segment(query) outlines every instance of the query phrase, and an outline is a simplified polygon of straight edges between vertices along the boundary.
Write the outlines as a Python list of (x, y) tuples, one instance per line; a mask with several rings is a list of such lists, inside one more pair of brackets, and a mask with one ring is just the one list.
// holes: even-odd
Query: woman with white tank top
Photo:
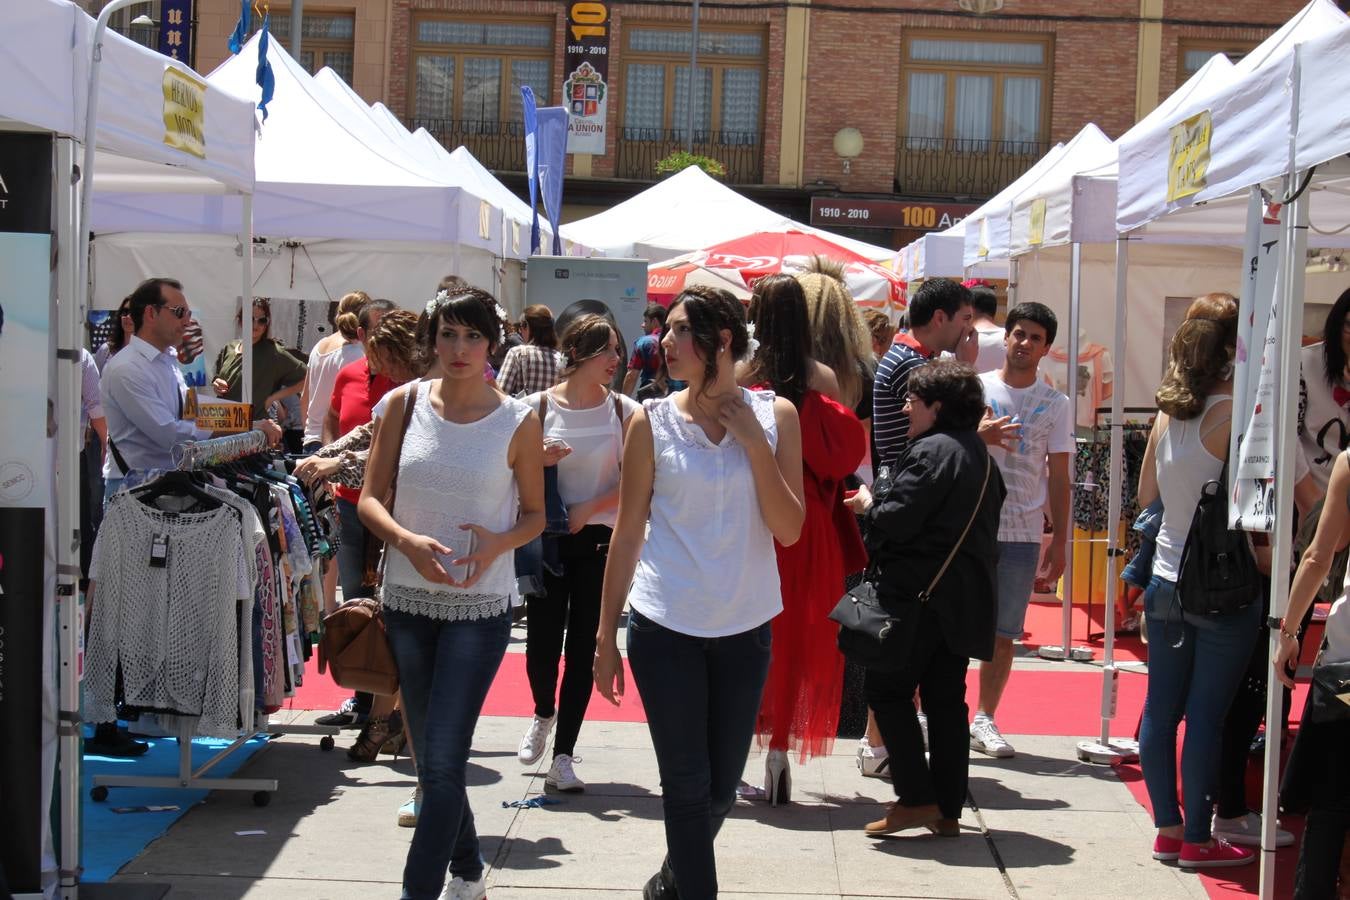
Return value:
[(666, 860), (644, 889), (644, 897), (707, 900), (718, 895), (713, 841), (734, 800), (754, 731), (769, 662), (772, 618), (783, 608), (773, 540), (789, 546), (797, 540), (805, 518), (800, 431), (796, 410), (788, 400), (736, 386), (734, 363), (749, 347), (742, 306), (726, 290), (691, 286), (672, 303), (662, 344), (671, 377), (689, 383), (687, 388), (660, 400), (650, 400), (634, 415), (626, 437), (618, 514), (606, 567), (594, 673), (600, 694), (617, 705), (624, 692), (624, 674), (615, 632), (626, 599), (630, 607), (627, 643), (630, 666), (643, 702), (661, 776), (667, 848)]
[[(1157, 393), (1159, 409), (1144, 456), (1138, 492), (1141, 507), (1161, 498), (1165, 509), (1144, 606), (1150, 642), (1147, 696), (1140, 736), (1141, 763), (1158, 831), (1152, 856), (1158, 860), (1176, 860), (1184, 869), (1242, 865), (1254, 861), (1255, 853), (1211, 834), (1211, 819), (1218, 778), (1219, 749), (1225, 717), (1243, 676), (1260, 624), (1261, 604), (1258, 596), (1244, 610), (1228, 615), (1196, 615), (1183, 611), (1176, 590), (1180, 560), (1203, 486), (1220, 477), (1228, 447), (1232, 409), (1232, 362), (1235, 352), (1238, 306), (1231, 294), (1213, 293), (1193, 301), (1171, 344), (1168, 370)], [(1185, 799), (1184, 817), (1178, 799), (1176, 744), (1178, 726), (1184, 715), (1187, 724), (1181, 762)]]
[[(417, 325), (422, 352), (435, 359), (430, 379), (399, 388), (377, 430), (358, 507), (362, 522), (386, 544), (385, 570), (380, 595), (388, 638), (399, 672), (405, 724), (415, 751), (422, 802), (403, 874), (402, 900), (435, 900), (439, 896), (476, 899), (485, 896), (484, 864), (466, 792), (467, 761), (477, 719), (508, 643), (511, 621), (509, 601), (515, 579), (512, 551), (542, 533), (544, 523), (542, 430), (530, 407), (493, 389), (481, 376), (488, 356), (501, 339), (496, 302), (487, 293), (474, 289), (451, 296), (443, 292), (427, 306)], [(392, 512), (382, 503), (397, 475), (397, 488)], [(447, 867), (452, 879), (442, 896)]]

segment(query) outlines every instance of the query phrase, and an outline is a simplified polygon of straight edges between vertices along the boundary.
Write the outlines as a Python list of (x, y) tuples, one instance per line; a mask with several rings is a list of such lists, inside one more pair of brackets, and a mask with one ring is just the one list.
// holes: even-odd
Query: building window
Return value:
[[(702, 31), (700, 35), (694, 130), (696, 142), (707, 142), (717, 131), (717, 142), (733, 144), (759, 144), (761, 139), (765, 73), (765, 35), (759, 31)], [(672, 29), (635, 27), (628, 29), (628, 47), (625, 55), (623, 123), (625, 138), (640, 140), (659, 131), (671, 133), (678, 140), (684, 140), (688, 124), (690, 87), (689, 66), (691, 32)]]
[(554, 26), (551, 22), (477, 21), (425, 18), (415, 21), (412, 72), (413, 118), (419, 121), (441, 120), (471, 123), (493, 131), (501, 122), (516, 124), (522, 122), (521, 86), (530, 85), (540, 106), (549, 104), (551, 96)]
[(1184, 82), (1199, 70), (1211, 57), (1221, 54), (1227, 56), (1230, 62), (1238, 62), (1257, 45), (1253, 42), (1236, 42), (1193, 40), (1182, 40), (1178, 47), (1178, 82)]
[(1027, 145), (1043, 143), (1047, 129), (1051, 81), (1051, 50), (1049, 38), (1007, 38), (980, 32), (979, 36), (923, 33), (905, 38), (902, 73), (904, 102), (900, 124), (906, 149), (983, 153), (996, 144)]
[[(355, 17), (353, 13), (327, 12), (307, 9), (303, 12), (301, 51), (298, 63), (312, 75), (325, 66), (331, 68), (350, 85), (353, 77)], [(291, 18), (289, 11), (272, 12), (268, 15), (269, 34), (290, 52), (292, 47)], [(255, 16), (252, 23), (255, 32), (261, 27), (262, 19)]]

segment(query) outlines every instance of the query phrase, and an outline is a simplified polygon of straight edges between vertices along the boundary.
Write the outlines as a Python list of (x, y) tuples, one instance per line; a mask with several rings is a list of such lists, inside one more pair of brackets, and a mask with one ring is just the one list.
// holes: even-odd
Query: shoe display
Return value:
[(889, 835), (899, 831), (915, 828), (937, 826), (944, 819), (936, 804), (916, 807), (906, 807), (897, 802), (890, 805), (884, 818), (865, 825), (865, 834), (876, 837)]
[(1169, 837), (1160, 834), (1156, 836), (1152, 855), (1155, 860), (1166, 861), (1176, 861), (1180, 856), (1183, 843), (1181, 839)]
[(857, 753), (857, 764), (861, 773), (865, 777), (884, 779), (890, 779), (889, 760), (889, 755), (885, 746), (872, 746), (863, 738)]
[(381, 748), (390, 735), (390, 719), (383, 717), (371, 717), (359, 735), (356, 742), (347, 752), (349, 759), (358, 762), (371, 762), (376, 759)]
[(1215, 838), (1210, 845), (1183, 843), (1179, 854), (1178, 865), (1183, 868), (1192, 869), (1230, 867), (1245, 865), (1256, 861), (1257, 855), (1254, 851), (1235, 845), (1221, 838)]
[(1015, 751), (1011, 744), (1006, 741), (991, 718), (977, 715), (970, 728), (970, 748), (995, 758), (1009, 758), (1015, 756)]
[(420, 811), (421, 789), (419, 786), (398, 810), (398, 826), (411, 828), (416, 826)]
[(766, 756), (765, 765), (765, 796), (772, 807), (791, 802), (791, 769), (786, 750), (770, 750)]
[(452, 877), (443, 890), (440, 896), (440, 900), (480, 900), (487, 897), (486, 880), (485, 875), (475, 881), (469, 882), (458, 876)]
[[(1222, 818), (1216, 815), (1212, 823), (1212, 833), (1214, 837), (1223, 839), (1234, 844), (1259, 847), (1261, 842), (1262, 818), (1258, 812), (1250, 811), (1244, 816), (1236, 818)], [(1280, 827), (1277, 820), (1275, 834), (1275, 847), (1280, 848), (1292, 845), (1295, 839), (1292, 833)]]
[(539, 760), (545, 751), (550, 733), (556, 721), (556, 714), (545, 719), (535, 715), (532, 721), (521, 741), (518, 752), (518, 758), (522, 765), (533, 765)]
[(573, 769), (574, 763), (580, 761), (569, 754), (557, 754), (553, 759), (545, 779), (546, 790), (550, 789), (561, 792), (570, 793), (578, 793), (585, 791), (585, 783), (577, 777)]

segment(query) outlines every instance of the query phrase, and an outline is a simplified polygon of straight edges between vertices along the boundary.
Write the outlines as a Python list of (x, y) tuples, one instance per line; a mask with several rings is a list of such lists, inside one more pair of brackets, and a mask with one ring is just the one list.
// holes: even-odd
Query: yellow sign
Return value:
[(1212, 121), (1210, 112), (1206, 110), (1182, 121), (1169, 130), (1170, 142), (1168, 168), (1167, 201), (1172, 201), (1197, 194), (1206, 187), (1206, 176), (1210, 158), (1210, 146), (1212, 134)]
[(200, 158), (206, 159), (206, 146), (204, 130), (204, 109), (206, 84), (171, 66), (165, 69), (163, 80), (163, 117), (165, 128), (164, 144)]
[(1045, 198), (1038, 198), (1032, 201), (1030, 209), (1029, 236), (1028, 241), (1029, 245), (1039, 245), (1043, 243), (1047, 204)]
[(229, 434), (242, 433), (252, 429), (251, 410), (251, 404), (231, 401), (216, 401), (200, 402), (196, 404), (195, 416), (197, 426), (202, 429), (221, 434)]
[(985, 258), (989, 255), (988, 238), (988, 229), (987, 220), (982, 218), (979, 222), (977, 253), (978, 257)]

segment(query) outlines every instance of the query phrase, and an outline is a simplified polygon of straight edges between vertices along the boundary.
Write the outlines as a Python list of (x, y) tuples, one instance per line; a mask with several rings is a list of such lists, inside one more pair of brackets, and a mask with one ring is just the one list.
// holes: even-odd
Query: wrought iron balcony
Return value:
[(524, 130), (523, 123), (485, 120), (464, 120), (413, 117), (408, 124), (410, 130), (424, 128), (450, 151), (463, 144), (486, 168), (501, 171), (524, 172), (526, 168)]
[(909, 137), (898, 138), (895, 181), (900, 193), (985, 198), (992, 196), (1035, 164), (1049, 149), (1048, 143), (1029, 141), (995, 141)]
[[(730, 184), (753, 184), (762, 182), (763, 160), (763, 140), (761, 132), (742, 132), (695, 130), (692, 152), (718, 160), (726, 169), (725, 181)], [(680, 130), (621, 128), (616, 143), (616, 176), (622, 178), (653, 180), (657, 178), (656, 163), (671, 153), (686, 149), (685, 132)]]

